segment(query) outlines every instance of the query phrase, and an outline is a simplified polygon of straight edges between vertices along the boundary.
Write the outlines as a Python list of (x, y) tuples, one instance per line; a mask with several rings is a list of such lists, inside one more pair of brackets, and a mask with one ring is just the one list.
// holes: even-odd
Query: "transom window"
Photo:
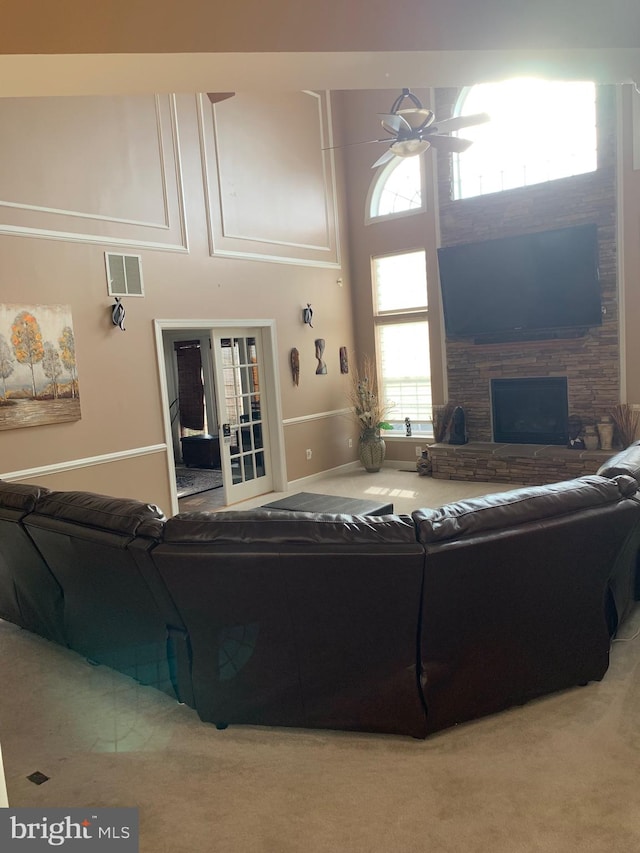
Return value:
[(426, 263), (425, 250), (372, 257), (372, 273), (376, 335), (376, 349), (380, 395), (384, 401), (395, 404), (387, 419), (399, 434), (405, 434), (405, 417), (411, 419), (412, 433), (431, 432), (432, 404), (430, 369)]
[(460, 199), (521, 187), (593, 171), (597, 168), (596, 89), (593, 82), (569, 82), (521, 78), (495, 83), (478, 84), (462, 91), (455, 108), (454, 115), (463, 115), (485, 112), (492, 118), (488, 123), (462, 129), (455, 135), (473, 140), (473, 145), (462, 154), (453, 155), (453, 198)]
[(368, 214), (369, 220), (385, 217), (390, 218), (410, 214), (424, 210), (423, 177), (423, 165), (421, 157), (409, 157), (407, 158), (395, 158), (382, 169), (375, 177), (372, 183), (369, 195)]

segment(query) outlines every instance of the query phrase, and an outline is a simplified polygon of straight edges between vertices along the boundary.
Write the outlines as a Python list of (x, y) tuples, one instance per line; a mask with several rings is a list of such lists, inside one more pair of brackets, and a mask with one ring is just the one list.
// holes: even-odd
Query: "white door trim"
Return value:
[(265, 392), (268, 396), (268, 424), (270, 437), (273, 486), (274, 491), (287, 491), (287, 477), (281, 397), (281, 390), (277, 356), (276, 324), (274, 319), (210, 319), (201, 318), (188, 320), (172, 319), (154, 319), (154, 328), (165, 439), (167, 448), (166, 459), (171, 495), (171, 503), (172, 515), (179, 512), (175, 474), (171, 427), (163, 344), (163, 330), (185, 330), (254, 328), (262, 330), (264, 357), (264, 369)]

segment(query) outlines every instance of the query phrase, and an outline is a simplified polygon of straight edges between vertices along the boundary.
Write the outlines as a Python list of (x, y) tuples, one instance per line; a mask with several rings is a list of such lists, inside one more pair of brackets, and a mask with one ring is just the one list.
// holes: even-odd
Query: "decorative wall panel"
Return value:
[(3, 158), (0, 162), (0, 233), (56, 239), (185, 251), (187, 247), (182, 180), (178, 146), (175, 101), (169, 94), (125, 97), (21, 98), (0, 100), (0, 125), (3, 129)]
[(295, 92), (268, 94), (240, 93), (213, 106), (206, 97), (199, 97), (203, 166), (211, 254), (245, 257), (289, 263), (335, 267), (339, 266), (334, 166), (331, 145), (330, 109), (327, 93)]

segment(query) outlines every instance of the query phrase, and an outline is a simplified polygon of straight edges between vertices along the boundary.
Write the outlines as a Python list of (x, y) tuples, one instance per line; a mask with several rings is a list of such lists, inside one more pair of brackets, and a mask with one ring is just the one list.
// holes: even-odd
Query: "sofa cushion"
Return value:
[(595, 474), (572, 480), (541, 486), (523, 488), (455, 502), (436, 509), (418, 509), (412, 515), (418, 531), (418, 540), (423, 543), (442, 541), (478, 533), (522, 524), (616, 502), (622, 498), (619, 482)]
[(361, 545), (416, 544), (415, 529), (412, 520), (408, 515), (366, 516), (356, 516), (341, 514), (272, 511), (262, 509), (214, 513), (200, 512), (182, 513), (168, 519), (165, 524), (164, 543), (210, 543), (218, 545), (277, 544), (320, 544)]
[(87, 527), (98, 528), (115, 533), (133, 536), (137, 535), (161, 538), (164, 515), (157, 506), (132, 499), (126, 499), (79, 491), (52, 491), (42, 497), (37, 504), (36, 511), (38, 515), (79, 524)]
[(8, 509), (21, 511), (25, 513), (32, 512), (40, 496), (48, 493), (49, 490), (39, 486), (8, 482), (0, 479), (0, 507)]
[(618, 475), (627, 475), (631, 476), (640, 484), (640, 441), (637, 441), (627, 448), (616, 454), (609, 459), (595, 472), (599, 475), (612, 478)]

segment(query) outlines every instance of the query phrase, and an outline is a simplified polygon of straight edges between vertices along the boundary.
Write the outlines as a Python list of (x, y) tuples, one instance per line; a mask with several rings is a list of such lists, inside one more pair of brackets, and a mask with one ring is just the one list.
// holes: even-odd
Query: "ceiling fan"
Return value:
[[(389, 136), (383, 139), (369, 140), (376, 143), (390, 142), (388, 150), (371, 167), (376, 168), (396, 157), (409, 157), (421, 154), (431, 146), (450, 152), (459, 153), (465, 151), (473, 141), (447, 135), (451, 132), (462, 128), (490, 121), (490, 116), (485, 113), (454, 117), (438, 121), (432, 111), (423, 107), (420, 101), (408, 88), (404, 88), (392, 105), (389, 113), (382, 115), (381, 125)], [(403, 106), (406, 100), (413, 106)]]

